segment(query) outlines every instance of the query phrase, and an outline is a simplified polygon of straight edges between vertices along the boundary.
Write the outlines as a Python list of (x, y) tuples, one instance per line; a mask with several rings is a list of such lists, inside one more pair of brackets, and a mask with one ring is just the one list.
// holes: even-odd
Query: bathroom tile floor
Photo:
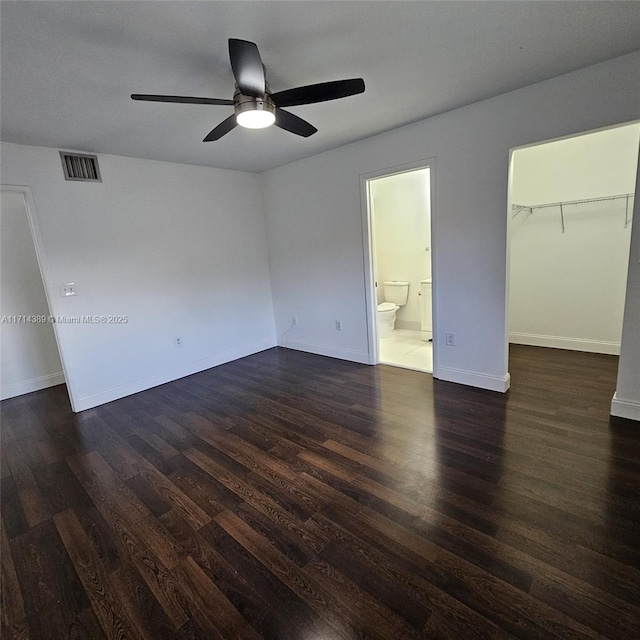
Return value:
[(379, 355), (380, 363), (409, 369), (429, 372), (433, 372), (433, 349), (432, 342), (421, 341), (421, 333), (417, 331), (397, 329), (393, 335), (379, 340)]

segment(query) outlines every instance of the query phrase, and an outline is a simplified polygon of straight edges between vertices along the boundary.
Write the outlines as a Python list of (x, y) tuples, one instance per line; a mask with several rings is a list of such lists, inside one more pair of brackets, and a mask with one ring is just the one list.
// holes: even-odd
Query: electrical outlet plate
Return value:
[(454, 333), (446, 333), (445, 335), (446, 341), (446, 345), (449, 346), (455, 346), (455, 337)]
[(61, 297), (77, 296), (76, 286), (75, 283), (70, 283), (60, 283), (59, 285), (60, 293)]
[(341, 331), (342, 329), (342, 324), (340, 320), (336, 320), (336, 329), (337, 331)]
[(181, 337), (174, 337), (174, 344), (176, 348), (180, 348), (183, 347), (183, 341)]

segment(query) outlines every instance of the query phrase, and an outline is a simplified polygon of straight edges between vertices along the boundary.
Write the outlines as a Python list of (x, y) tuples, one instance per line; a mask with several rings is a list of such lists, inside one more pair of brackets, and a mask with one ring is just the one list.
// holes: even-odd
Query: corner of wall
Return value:
[(613, 416), (620, 417), (637, 421), (640, 421), (640, 402), (628, 400), (624, 400), (617, 397), (617, 391), (612, 398), (610, 414)]

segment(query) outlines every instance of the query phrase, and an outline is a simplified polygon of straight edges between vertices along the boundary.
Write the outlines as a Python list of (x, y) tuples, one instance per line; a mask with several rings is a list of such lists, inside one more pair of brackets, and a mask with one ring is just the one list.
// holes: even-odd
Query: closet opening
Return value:
[(634, 123), (513, 149), (510, 158), (507, 254), (507, 307), (508, 345), (524, 345), (614, 355), (619, 355), (624, 312), (640, 135), (640, 123)]

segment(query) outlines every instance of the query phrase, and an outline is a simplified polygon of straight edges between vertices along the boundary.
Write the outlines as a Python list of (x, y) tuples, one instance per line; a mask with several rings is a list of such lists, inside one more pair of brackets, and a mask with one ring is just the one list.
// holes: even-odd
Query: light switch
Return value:
[(75, 283), (62, 283), (59, 285), (61, 297), (75, 296), (77, 295)]

